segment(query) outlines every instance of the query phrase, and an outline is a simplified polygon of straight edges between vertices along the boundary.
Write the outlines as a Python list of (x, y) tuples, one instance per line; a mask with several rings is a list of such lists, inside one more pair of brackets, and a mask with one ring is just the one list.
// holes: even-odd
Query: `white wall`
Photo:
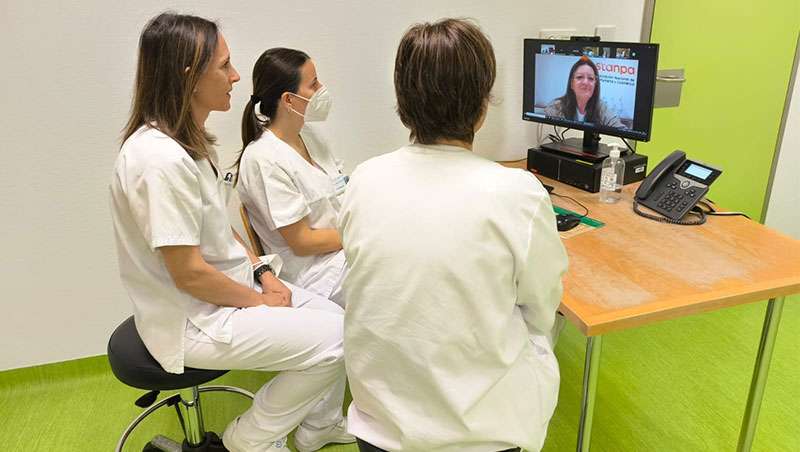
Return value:
[[(800, 240), (800, 214), (797, 209), (800, 204), (800, 143), (800, 76), (796, 61), (792, 93), (790, 99), (783, 137), (779, 153), (767, 208), (766, 224)], [(800, 60), (800, 54), (795, 58)], [(800, 49), (796, 50), (800, 53)]]
[(138, 35), (147, 19), (168, 8), (218, 19), (232, 49), (233, 61), (244, 77), (234, 91), (232, 113), (212, 115), (207, 127), (218, 136), (223, 160), (230, 163), (239, 144), (239, 112), (250, 93), (250, 66), (263, 50), (277, 45), (304, 49), (315, 59), (320, 76), (332, 91), (335, 107), (325, 129), (337, 153), (346, 160), (348, 170), (369, 157), (395, 149), (406, 142), (407, 134), (394, 113), (392, 72), (395, 49), (402, 32), (414, 22), (450, 16), (475, 17), (493, 41), (499, 64), (495, 94), (500, 102), (493, 107), (475, 146), (478, 152), (498, 160), (522, 159), (528, 146), (535, 144), (536, 125), (521, 121), (521, 62), (522, 38), (537, 37), (539, 28), (576, 28), (580, 34), (591, 34), (596, 24), (617, 24), (616, 40), (638, 41), (644, 0), (557, 1), (479, 0), (416, 1), (324, 0), (269, 2), (249, 0), (236, 2), (200, 1), (167, 3), (151, 0), (133, 2), (4, 0), (0, 5), (0, 53), (3, 63), (0, 72), (0, 134), (1, 170), (0, 272), (4, 294), (0, 316), (0, 370), (104, 353), (109, 332), (130, 313), (129, 302), (119, 282), (107, 198), (107, 186), (129, 104)]

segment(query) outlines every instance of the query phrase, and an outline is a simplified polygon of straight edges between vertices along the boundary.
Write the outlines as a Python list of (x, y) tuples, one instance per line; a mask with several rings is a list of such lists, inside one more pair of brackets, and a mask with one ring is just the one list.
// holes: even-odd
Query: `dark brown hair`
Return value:
[(123, 140), (128, 138), (143, 125), (150, 124), (179, 143), (194, 160), (207, 158), (215, 139), (193, 120), (191, 106), (191, 97), (200, 77), (205, 71), (213, 57), (219, 36), (218, 26), (214, 22), (195, 16), (170, 13), (162, 13), (149, 21), (143, 30), (140, 38), (137, 70), (131, 114), (124, 131)]
[(399, 44), (395, 64), (394, 79), (398, 113), (403, 124), (410, 129), (410, 138), (422, 144), (432, 144), (442, 139), (453, 139), (471, 143), (474, 138), (474, 130), (490, 99), (490, 93), (496, 77), (496, 62), (492, 46), (488, 39), (474, 23), (461, 19), (444, 19), (434, 23), (416, 24), (407, 31)]
[(577, 99), (572, 87), (572, 81), (575, 73), (580, 66), (587, 65), (593, 70), (596, 81), (594, 91), (586, 105), (585, 112), (584, 121), (592, 123), (595, 122), (597, 107), (600, 97), (600, 82), (598, 69), (594, 63), (586, 56), (582, 56), (572, 67), (570, 71), (564, 96), (559, 98), (561, 105), (562, 113), (566, 119), (576, 120)]
[[(299, 87), (301, 76), (301, 67), (311, 58), (305, 53), (298, 50), (283, 48), (272, 48), (263, 52), (254, 65), (252, 76), (253, 86), (253, 93), (243, 111), (241, 127), (242, 146), (234, 165), (236, 169), (238, 182), (238, 173), (244, 150), (250, 143), (260, 138), (265, 128), (269, 125), (277, 110), (281, 97), (285, 92), (296, 93)], [(260, 119), (256, 113), (256, 109), (265, 119)]]

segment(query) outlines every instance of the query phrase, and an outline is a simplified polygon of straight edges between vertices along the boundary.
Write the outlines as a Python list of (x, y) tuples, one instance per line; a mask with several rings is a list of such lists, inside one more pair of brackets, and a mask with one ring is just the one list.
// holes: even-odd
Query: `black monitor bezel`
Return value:
[[(525, 38), (523, 48), (523, 78), (522, 101), (522, 119), (526, 121), (535, 122), (601, 134), (620, 137), (645, 142), (650, 141), (652, 133), (653, 113), (659, 45), (652, 43), (646, 43), (611, 41), (583, 41)], [(526, 115), (532, 108), (534, 96), (535, 59), (535, 49), (540, 49), (542, 44), (569, 44), (577, 47), (581, 46), (604, 47), (623, 47), (634, 48), (638, 51), (644, 49), (654, 52), (653, 57), (654, 61), (652, 74), (645, 74), (641, 71), (638, 72), (637, 81), (637, 103), (641, 94), (647, 97), (643, 100), (648, 113), (647, 122), (647, 129), (643, 135), (638, 132), (582, 123), (554, 118), (531, 117)]]

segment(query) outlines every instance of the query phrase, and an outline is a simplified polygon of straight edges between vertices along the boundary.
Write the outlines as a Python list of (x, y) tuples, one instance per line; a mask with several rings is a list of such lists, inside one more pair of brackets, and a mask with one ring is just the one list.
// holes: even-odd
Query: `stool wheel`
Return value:
[(224, 446), (221, 439), (216, 433), (212, 432), (207, 432), (206, 442), (195, 448), (190, 448), (185, 440), (184, 440), (182, 452), (229, 452)]
[(195, 447), (190, 447), (185, 439), (182, 445), (170, 439), (159, 435), (145, 445), (142, 452), (228, 452), (219, 436), (213, 432), (206, 432), (206, 440), (201, 444)]

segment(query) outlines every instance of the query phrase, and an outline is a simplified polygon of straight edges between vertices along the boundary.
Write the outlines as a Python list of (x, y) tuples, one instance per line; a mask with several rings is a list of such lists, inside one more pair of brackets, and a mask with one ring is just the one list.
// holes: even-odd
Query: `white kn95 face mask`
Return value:
[(332, 106), (332, 100), (326, 86), (322, 86), (314, 93), (310, 99), (304, 97), (294, 93), (289, 93), (308, 102), (305, 110), (305, 114), (302, 114), (290, 107), (291, 111), (304, 118), (305, 122), (313, 122), (324, 121), (327, 117)]

